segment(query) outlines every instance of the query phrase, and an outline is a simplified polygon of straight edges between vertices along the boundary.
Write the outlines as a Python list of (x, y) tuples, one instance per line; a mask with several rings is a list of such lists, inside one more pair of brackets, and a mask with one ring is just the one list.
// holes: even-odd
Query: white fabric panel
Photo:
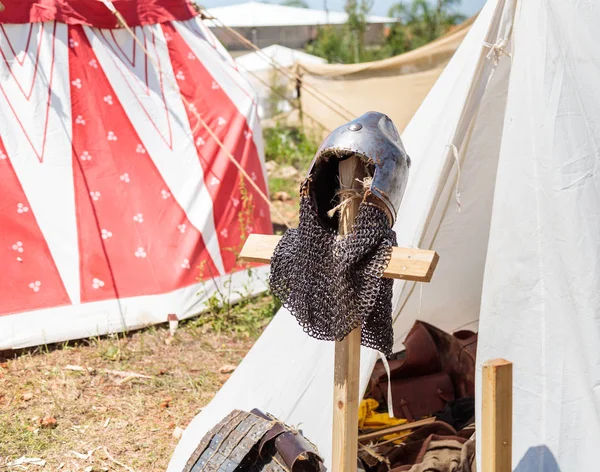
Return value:
[(263, 48), (258, 51), (250, 52), (236, 58), (236, 63), (242, 70), (256, 72), (274, 69), (273, 60), (279, 67), (288, 68), (293, 66), (297, 63), (308, 64), (323, 64), (327, 62), (324, 58), (276, 44)]
[[(246, 270), (187, 287), (164, 294), (125, 298), (38, 310), (0, 317), (0, 351), (7, 349), (16, 349), (35, 345), (55, 343), (70, 339), (79, 339), (136, 329), (167, 321), (167, 315), (174, 312), (180, 320), (196, 315), (203, 310), (208, 299), (219, 289), (223, 293), (226, 286), (231, 283), (231, 301), (235, 303), (244, 296), (256, 295), (267, 290), (268, 267), (253, 269), (251, 277)], [(39, 328), (32, 331), (32, 325)]]
[[(257, 96), (256, 91), (244, 75), (240, 73), (236, 77), (236, 81), (243, 85), (244, 89), (249, 91), (253, 96), (256, 103), (255, 108), (253, 113), (247, 115), (251, 121), (250, 129), (252, 130), (257, 151), (262, 163), (265, 162), (263, 134), (258, 114)], [(193, 20), (200, 28), (209, 42), (214, 48), (223, 58), (223, 60), (230, 64), (235, 70), (239, 72), (237, 65), (229, 53), (206, 24), (208, 20), (204, 21), (197, 17)], [(268, 181), (265, 167), (263, 170), (264, 181)]]
[[(62, 75), (68, 68), (67, 25), (52, 22), (29, 25), (2, 25), (11, 44), (0, 36), (0, 46), (5, 58), (10, 59), (14, 54), (12, 50), (19, 51), (21, 56), (10, 61), (10, 67), (0, 67), (0, 81), (3, 92), (0, 96), (0, 133), (12, 164), (43, 234), (72, 303), (80, 303), (79, 259), (72, 165), (70, 83)], [(31, 33), (28, 54), (23, 53), (29, 37)], [(25, 259), (23, 263), (35, 263)]]
[[(403, 339), (417, 318), (428, 320), (444, 329), (455, 330), (477, 320), (481, 283), (474, 274), (482, 272), (484, 262), (496, 160), (502, 122), (493, 122), (498, 114), (503, 115), (504, 103), (495, 101), (502, 92), (508, 71), (507, 61), (502, 61), (503, 70), (495, 72), (491, 86), (486, 90), (487, 74), (474, 83), (472, 78), (481, 67), (478, 63), (481, 52), (487, 54), (483, 39), (490, 30), (497, 31), (504, 7), (504, 2), (492, 3), (488, 2), (479, 17), (487, 16), (487, 22), (481, 23), (479, 19), (472, 28), (478, 35), (476, 40), (469, 34), (408, 126), (403, 136), (406, 148), (416, 163), (409, 178), (409, 185), (399, 213), (396, 228), (400, 245), (435, 249), (440, 255), (440, 263), (430, 284), (396, 284), (396, 307), (395, 338), (397, 342)], [(473, 95), (483, 94), (479, 118), (468, 111), (465, 101), (470, 89), (474, 90)], [(457, 136), (460, 129), (467, 129), (472, 121), (475, 129), (463, 136)], [(489, 59), (483, 58), (489, 74), (493, 72), (493, 62)], [(456, 193), (458, 184), (461, 207), (459, 211)], [(451, 145), (457, 146), (458, 166)], [(464, 108), (465, 114), (461, 124), (461, 112)], [(474, 113), (478, 110), (474, 99)]]
[(529, 0), (521, 2), (514, 35), (515, 47), (503, 139), (498, 170), (482, 299), (478, 359), (504, 357), (514, 363), (513, 462), (518, 471), (564, 471), (597, 470), (600, 441), (600, 228), (600, 88), (600, 63), (596, 46), (600, 12), (594, 2)]
[[(190, 423), (172, 458), (168, 471), (179, 472), (202, 436), (234, 408), (258, 408), (276, 415), (283, 421), (293, 424), (303, 423), (301, 427), (308, 438), (317, 445), (326, 462), (326, 466), (330, 468), (333, 382), (333, 344), (314, 340), (306, 335), (286, 310), (281, 310), (235, 372), (209, 405)], [(410, 245), (419, 240), (425, 226), (423, 215), (427, 213), (438, 187), (441, 183), (438, 178), (449, 159), (447, 145), (454, 135), (486, 35), (492, 22), (498, 27), (502, 9), (493, 1), (488, 3), (469, 33), (463, 44), (441, 77), (423, 106), (405, 132), (403, 138), (407, 151), (414, 163), (396, 227), (400, 244)], [(364, 348), (361, 351), (361, 388), (364, 392), (377, 355), (376, 351)], [(468, 292), (475, 302), (470, 305), (477, 307), (480, 293)], [(472, 320), (473, 315), (464, 314), (461, 319)], [(477, 204), (472, 203), (476, 211), (483, 211)], [(397, 302), (401, 291), (397, 289), (395, 297)]]
[(486, 255), (496, 171), (501, 141), (507, 90), (506, 84), (510, 73), (510, 61), (506, 58), (498, 66), (484, 95), (469, 139), (460, 155), (460, 177), (458, 181), (460, 209), (456, 198), (457, 168), (455, 164), (440, 196), (420, 247), (434, 248), (440, 256), (440, 262), (430, 284), (410, 284), (406, 291), (407, 298), (400, 298), (404, 303), (395, 324), (395, 351), (402, 350), (401, 343), (417, 318), (450, 332), (468, 328), (477, 330), (482, 282)]
[[(211, 197), (204, 183), (203, 172), (193, 141), (189, 122), (179, 118), (187, 115), (178, 90), (165, 39), (160, 25), (133, 28), (135, 33), (150, 54), (150, 59), (126, 30), (105, 30), (84, 26), (85, 32), (101, 65), (116, 93), (118, 98), (146, 149), (153, 150), (149, 154), (178, 203), (185, 209), (187, 217), (202, 234), (204, 242), (220, 274), (225, 273), (214, 223), (213, 209)], [(175, 160), (179, 166), (171, 165)]]

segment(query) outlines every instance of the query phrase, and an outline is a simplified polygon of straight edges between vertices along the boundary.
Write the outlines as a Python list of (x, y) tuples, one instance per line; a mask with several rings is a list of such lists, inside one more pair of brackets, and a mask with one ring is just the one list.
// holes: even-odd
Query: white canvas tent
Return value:
[[(480, 326), (478, 361), (501, 356), (514, 362), (513, 463), (516, 471), (554, 471), (596, 470), (600, 431), (600, 243), (600, 179), (599, 166), (600, 60), (593, 44), (600, 13), (591, 3), (572, 0), (489, 0), (454, 57), (403, 134), (403, 142), (414, 163), (396, 226), (399, 245), (436, 249), (441, 259), (431, 285), (396, 282), (394, 300), (396, 349), (416, 318), (428, 321), (447, 331)], [(213, 401), (190, 423), (167, 470), (179, 471), (205, 432), (234, 408), (261, 408), (300, 428), (319, 448), (330, 467), (333, 376), (333, 344), (308, 338), (290, 315), (282, 309)], [(361, 352), (361, 383), (363, 391), (378, 354), (365, 348)]]
[[(326, 63), (325, 59), (300, 51), (276, 44), (238, 57), (235, 60), (239, 70), (247, 79), (257, 94), (258, 112), (260, 119), (273, 118), (269, 105), (273, 104), (277, 113), (288, 112), (293, 108), (289, 100), (297, 98), (294, 82), (287, 76), (280, 72), (277, 68), (291, 69), (295, 64), (307, 64)], [(283, 94), (288, 100), (278, 99), (277, 94)]]

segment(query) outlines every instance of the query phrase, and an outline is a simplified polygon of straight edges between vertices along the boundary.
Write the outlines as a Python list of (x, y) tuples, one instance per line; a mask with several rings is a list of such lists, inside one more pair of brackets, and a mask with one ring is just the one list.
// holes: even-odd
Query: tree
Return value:
[(303, 0), (285, 0), (280, 4), (282, 5), (292, 7), (305, 8), (309, 8), (308, 4)]
[(343, 29), (338, 26), (326, 25), (318, 29), (316, 39), (306, 46), (306, 52), (324, 58), (330, 63), (349, 63), (353, 62), (350, 52), (348, 42), (348, 38)]
[(413, 0), (411, 4), (399, 3), (392, 5), (387, 15), (395, 18), (399, 21), (392, 27), (388, 36), (388, 45), (391, 49), (391, 54), (399, 54), (417, 48), (434, 40), (446, 33), (451, 27), (465, 20), (465, 16), (454, 11), (455, 7), (460, 4), (460, 0), (437, 0), (436, 4), (424, 0)]
[(310, 44), (306, 48), (307, 52), (324, 58), (331, 63), (352, 63), (365, 61), (370, 59), (369, 53), (365, 46), (365, 34), (367, 27), (367, 16), (373, 4), (373, 0), (346, 0), (345, 10), (348, 16), (346, 23), (341, 26), (335, 25), (329, 25), (319, 28), (317, 34), (317, 38)]
[(365, 43), (365, 34), (367, 27), (367, 16), (373, 4), (373, 0), (346, 0), (345, 10), (348, 15), (348, 19), (342, 27), (329, 25), (318, 30), (317, 37), (306, 49), (309, 53), (325, 58), (329, 63), (354, 63), (375, 60), (400, 54), (422, 46), (436, 39), (444, 34), (453, 26), (463, 21), (466, 17), (455, 12), (455, 8), (462, 0), (436, 0), (436, 4), (429, 0), (414, 0), (409, 4), (401, 2), (393, 5), (387, 15), (394, 18), (398, 21), (390, 28), (385, 44), (373, 47), (367, 47)]

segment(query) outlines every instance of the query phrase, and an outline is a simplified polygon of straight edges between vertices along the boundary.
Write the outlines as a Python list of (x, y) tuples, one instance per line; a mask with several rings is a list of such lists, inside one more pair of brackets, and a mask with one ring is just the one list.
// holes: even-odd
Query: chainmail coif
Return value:
[(386, 355), (391, 355), (393, 343), (392, 313), (392, 298), (393, 280), (382, 276), (392, 256), (392, 247), (397, 245), (395, 232), (389, 227), (387, 214), (374, 204), (361, 203), (353, 229), (348, 235), (339, 238), (337, 232), (324, 226), (321, 222), (310, 198), (305, 195), (300, 200), (300, 221), (298, 229), (288, 229), (276, 247), (271, 260), (270, 285), (273, 292), (298, 321), (308, 335), (321, 340), (341, 340), (357, 327), (361, 326), (361, 345), (381, 351)]

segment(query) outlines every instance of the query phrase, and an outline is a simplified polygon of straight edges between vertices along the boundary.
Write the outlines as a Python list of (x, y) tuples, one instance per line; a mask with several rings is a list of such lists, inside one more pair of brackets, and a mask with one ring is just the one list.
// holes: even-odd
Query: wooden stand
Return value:
[(481, 438), (482, 464), (478, 469), (487, 472), (512, 472), (512, 363), (502, 359), (496, 359), (484, 363), (482, 377), (482, 397)]
[[(334, 472), (355, 472), (357, 468), (359, 389), (360, 363), (360, 327), (348, 335), (343, 341), (335, 343), (333, 435), (333, 447), (332, 468)], [(384, 273), (384, 277), (429, 283), (439, 259), (436, 252), (411, 248), (394, 248), (391, 261)], [(279, 240), (279, 236), (253, 234), (249, 236), (240, 254), (240, 259), (249, 262), (263, 262), (268, 263)], [(353, 157), (340, 162), (340, 189), (350, 189), (355, 186), (357, 178), (362, 178), (362, 167), (357, 159)], [(345, 206), (341, 209), (339, 233), (343, 235), (350, 230), (355, 218), (360, 200)]]
[[(512, 363), (502, 359), (485, 362), (483, 369), (482, 402), (482, 465), (477, 469), (487, 472), (512, 472)], [(333, 455), (332, 460), (333, 470), (337, 472), (356, 472), (357, 466), (359, 369), (360, 349), (360, 332), (357, 328), (342, 342), (336, 343), (334, 379), (334, 404)], [(387, 277), (422, 282), (430, 282), (439, 259), (438, 254), (432, 251), (409, 248), (394, 248), (391, 260), (383, 276)], [(279, 240), (279, 236), (254, 234), (249, 236), (240, 254), (240, 259), (250, 262), (268, 263)], [(417, 423), (402, 427), (415, 427)]]

